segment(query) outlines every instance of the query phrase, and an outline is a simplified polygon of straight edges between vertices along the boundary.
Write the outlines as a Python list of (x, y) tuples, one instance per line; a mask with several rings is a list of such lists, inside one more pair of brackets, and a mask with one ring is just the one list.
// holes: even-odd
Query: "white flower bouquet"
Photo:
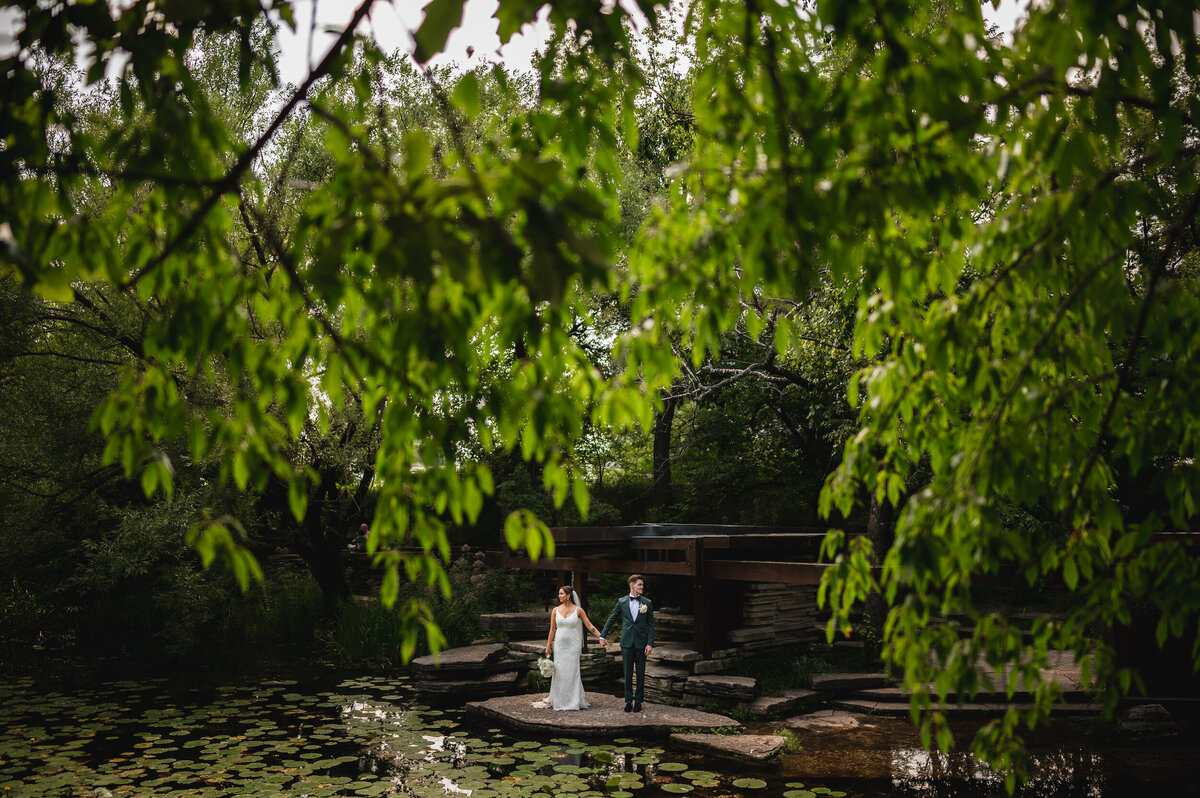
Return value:
[(549, 678), (553, 675), (555, 668), (555, 663), (549, 658), (544, 657), (537, 660), (537, 668), (541, 676), (545, 678)]

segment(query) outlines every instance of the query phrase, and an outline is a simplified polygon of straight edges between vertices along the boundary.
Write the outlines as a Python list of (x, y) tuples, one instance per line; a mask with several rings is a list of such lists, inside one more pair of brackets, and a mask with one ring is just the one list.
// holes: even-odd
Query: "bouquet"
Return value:
[(537, 660), (537, 667), (539, 672), (542, 677), (547, 678), (551, 677), (555, 669), (555, 664), (551, 659), (543, 657)]

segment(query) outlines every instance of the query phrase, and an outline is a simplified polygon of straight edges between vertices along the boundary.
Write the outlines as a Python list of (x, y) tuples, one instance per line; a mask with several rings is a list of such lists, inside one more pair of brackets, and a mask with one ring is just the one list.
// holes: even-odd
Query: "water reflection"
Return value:
[[(968, 752), (954, 751), (950, 752), (930, 751), (914, 747), (896, 748), (892, 753), (893, 776), (891, 782), (895, 795), (948, 797), (1004, 794), (1004, 777)], [(1104, 759), (1098, 754), (1081, 750), (1030, 754), (1029, 768), (1034, 777), (1018, 789), (1018, 794), (1043, 796), (1048, 795), (1084, 798), (1102, 798), (1106, 784)]]
[[(621, 738), (592, 743), (572, 739), (532, 740), (498, 730), (470, 727), (459, 710), (438, 710), (421, 704), (393, 679), (370, 678), (341, 682), (328, 690), (291, 683), (267, 683), (170, 693), (162, 685), (108, 684), (85, 690), (57, 691), (20, 680), (0, 687), (0, 791), (29, 798), (56, 795), (91, 795), (101, 786), (114, 794), (187, 796), (196, 798), (267, 793), (347, 798), (378, 795), (429, 796), (516, 796), (625, 793), (637, 798), (658, 798), (687, 792), (695, 798), (774, 798), (795, 792), (874, 798), (986, 798), (1004, 796), (1003, 779), (969, 754), (929, 752), (912, 743), (913, 729), (907, 722), (892, 727), (879, 718), (865, 719), (860, 728), (806, 737), (799, 753), (787, 755), (777, 769), (748, 774), (742, 766)], [(1111, 752), (1091, 750), (1082, 740), (1064, 735), (1032, 753), (1033, 781), (1018, 790), (1018, 795), (1061, 798), (1139, 798), (1148, 785), (1127, 775), (1151, 778), (1194, 759), (1196, 748), (1159, 746), (1134, 765), (1125, 759), (1115, 768)], [(1179, 777), (1169, 788), (1154, 786), (1153, 793), (1189, 792)], [(763, 786), (738, 784), (747, 774), (762, 777)]]

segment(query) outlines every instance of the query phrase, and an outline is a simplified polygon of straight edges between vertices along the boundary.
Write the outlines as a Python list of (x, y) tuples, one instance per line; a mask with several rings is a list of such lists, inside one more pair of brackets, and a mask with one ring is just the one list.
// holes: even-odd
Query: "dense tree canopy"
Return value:
[[(680, 35), (690, 57), (664, 75), (617, 5), (554, 1), (550, 15), (558, 30), (527, 87), (498, 72), (449, 78), (390, 61), (354, 32), (373, 4), (364, 0), (332, 51), (300, 87), (274, 87), (270, 38), (259, 3), (228, 0), (205, 12), (139, 1), (114, 14), (107, 3), (23, 2), (19, 50), (0, 62), (2, 268), (50, 300), (71, 302), (94, 280), (146, 304), (132, 358), (95, 414), (109, 461), (140, 477), (145, 492), (173, 491), (176, 459), (209, 460), (225, 484), (262, 493), (282, 485), (295, 518), (303, 520), (320, 468), (293, 453), (310, 425), (325, 434), (348, 404), (377, 435), (370, 478), (379, 489), (373, 546), (389, 569), (383, 596), (394, 599), (400, 575), (446, 584), (437, 556), (400, 557), (388, 544), (413, 542), (447, 560), (446, 524), (474, 521), (495, 488), (489, 453), (520, 453), (560, 505), (569, 494), (587, 511), (584, 442), (593, 431), (649, 426), (691, 396), (710, 396), (733, 371), (810, 391), (810, 408), (829, 401), (829, 378), (848, 387), (847, 429), (811, 429), (814, 450), (843, 447), (820, 498), (825, 514), (845, 518), (886, 507), (890, 540), (831, 536), (825, 549), (835, 563), (824, 588), (845, 631), (851, 606), (873, 594), (887, 599), (883, 657), (902, 673), (917, 705), (982, 685), (979, 662), (1009, 663), (1038, 701), (985, 728), (976, 743), (997, 765), (1015, 765), (1019, 721), (1043, 721), (1058, 693), (1038, 673), (1052, 647), (1078, 651), (1112, 701), (1134, 680), (1099, 639), (1145, 610), (1162, 640), (1189, 635), (1200, 665), (1198, 559), (1163, 534), (1196, 522), (1200, 315), (1195, 238), (1200, 58), (1192, 3), (1067, 1), (1034, 6), (1012, 32), (989, 30), (977, 4), (843, 3), (691, 2)], [(1003, 571), (1031, 585), (1060, 579), (1079, 599), (1065, 619), (1039, 621), (1028, 644), (1008, 618), (976, 608), (971, 587)], [(245, 579), (254, 568), (228, 522), (200, 522), (192, 538), (206, 560), (223, 556)], [(419, 63), (438, 51), (461, 16), (462, 0), (433, 0), (416, 38)], [(95, 48), (91, 81), (126, 56), (116, 80), (82, 95), (61, 69), (79, 39)], [(536, 517), (518, 508), (505, 521), (505, 539), (539, 554), (551, 543)], [(420, 125), (388, 116), (386, 95), (420, 86)], [(502, 0), (499, 12), (502, 39), (534, 17), (540, 1)], [(620, 332), (581, 333), (605, 306), (617, 301)], [(430, 620), (416, 603), (404, 609), (413, 633)], [(973, 621), (965, 638), (943, 619), (956, 612)], [(771, 411), (800, 431), (786, 396)], [(221, 403), (193, 394), (200, 385), (222, 387)], [(224, 58), (202, 57), (211, 38), (225, 42)], [(934, 711), (925, 730), (948, 734)], [(639, 189), (649, 216), (630, 211)]]

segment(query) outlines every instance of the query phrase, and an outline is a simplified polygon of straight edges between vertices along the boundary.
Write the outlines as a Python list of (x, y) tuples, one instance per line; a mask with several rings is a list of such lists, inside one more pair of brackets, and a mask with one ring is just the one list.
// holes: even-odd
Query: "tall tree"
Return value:
[[(631, 325), (616, 341), (618, 371), (606, 380), (571, 334), (587, 287), (615, 287), (621, 149), (636, 131), (638, 93), (646, 81), (623, 10), (567, 0), (551, 4), (550, 17), (561, 32), (539, 64), (537, 103), (476, 150), (465, 143), (466, 120), (480, 113), (477, 79), (435, 94), (452, 146), (439, 150), (423, 132), (372, 140), (369, 126), (377, 107), (372, 68), (349, 77), (354, 30), (373, 5), (366, 0), (315, 73), (287, 97), (250, 145), (240, 147), (203, 98), (187, 56), (203, 26), (248, 42), (260, 4), (230, 0), (214, 24), (185, 6), (137, 2), (119, 14), (98, 3), (21, 2), (20, 52), (0, 63), (6, 141), (0, 155), (4, 266), (49, 295), (68, 298), (72, 280), (97, 278), (179, 309), (172, 325), (150, 326), (142, 338), (152, 367), (131, 374), (100, 416), (111, 454), (155, 485), (170, 477), (150, 455), (164, 437), (188, 433), (194, 455), (217, 450), (225, 477), (241, 489), (287, 481), (295, 513), (303, 517), (307, 474), (283, 455), (308, 418), (329, 419), (330, 404), (352, 394), (379, 425), (380, 541), (415, 541), (430, 553), (446, 548), (442, 515), (473, 519), (492, 488), (490, 473), (463, 449), (520, 450), (561, 502), (571, 490), (573, 445), (586, 425), (650, 424), (653, 400), (679, 376), (671, 334), (699, 367), (740, 324), (755, 340), (772, 325), (771, 304), (737, 301), (754, 297), (806, 298), (825, 279), (857, 307), (852, 354), (868, 364), (848, 382), (858, 424), (824, 493), (825, 508), (848, 516), (873, 500), (895, 510), (894, 540), (874, 573), (869, 543), (828, 542), (836, 561), (825, 590), (840, 614), (877, 590), (889, 603), (883, 654), (904, 675), (917, 707), (981, 685), (981, 662), (1008, 663), (1037, 700), (984, 729), (976, 743), (995, 765), (1016, 764), (1019, 723), (1045, 720), (1058, 689), (1039, 675), (1052, 647), (1099, 654), (1087, 662), (1112, 703), (1132, 680), (1094, 635), (1146, 604), (1161, 639), (1195, 633), (1200, 604), (1196, 558), (1159, 532), (1194, 524), (1197, 469), (1195, 220), (1199, 49), (1189, 3), (1067, 1), (1033, 9), (1007, 40), (992, 35), (975, 4), (914, 9), (910, 3), (691, 3), (686, 32), (695, 43), (694, 147), (632, 249), (621, 298), (630, 300)], [(264, 187), (253, 168), (326, 77), (347, 101), (328, 116), (326, 185), (302, 201), (294, 233), (251, 260), (231, 246), (230, 230), (242, 207), (262, 232)], [(52, 70), (38, 69), (40, 53), (64, 55), (80, 37), (94, 45), (100, 71), (119, 49), (130, 54), (116, 96), (146, 107), (148, 126), (94, 136), (62, 109)], [(971, 585), (1006, 565), (1030, 582), (1059, 578), (1081, 598), (1065, 619), (1040, 622), (1026, 645), (1008, 619), (975, 608)], [(200, 420), (170, 387), (172, 369), (207, 367), (228, 362), (246, 392), (237, 413)], [(461, 18), (462, 0), (433, 0), (417, 36), (417, 59), (427, 60)], [(399, 570), (445, 584), (436, 558), (386, 554), (385, 597), (395, 596)], [(248, 568), (227, 530), (213, 524), (196, 537), (202, 551)], [(537, 12), (541, 0), (503, 0), (498, 13), (504, 40)], [(509, 541), (544, 549), (545, 532), (519, 511), (506, 526)], [(255, 347), (247, 305), (284, 332), (274, 348)], [(968, 638), (931, 618), (956, 610), (975, 620)], [(117, 188), (100, 206), (80, 207), (79, 193), (94, 183)], [(776, 319), (772, 343), (785, 354), (800, 336)], [(1034, 533), (1007, 522), (1015, 510), (1034, 520)], [(949, 742), (935, 711), (924, 728)], [(244, 76), (256, 57), (243, 46)]]

